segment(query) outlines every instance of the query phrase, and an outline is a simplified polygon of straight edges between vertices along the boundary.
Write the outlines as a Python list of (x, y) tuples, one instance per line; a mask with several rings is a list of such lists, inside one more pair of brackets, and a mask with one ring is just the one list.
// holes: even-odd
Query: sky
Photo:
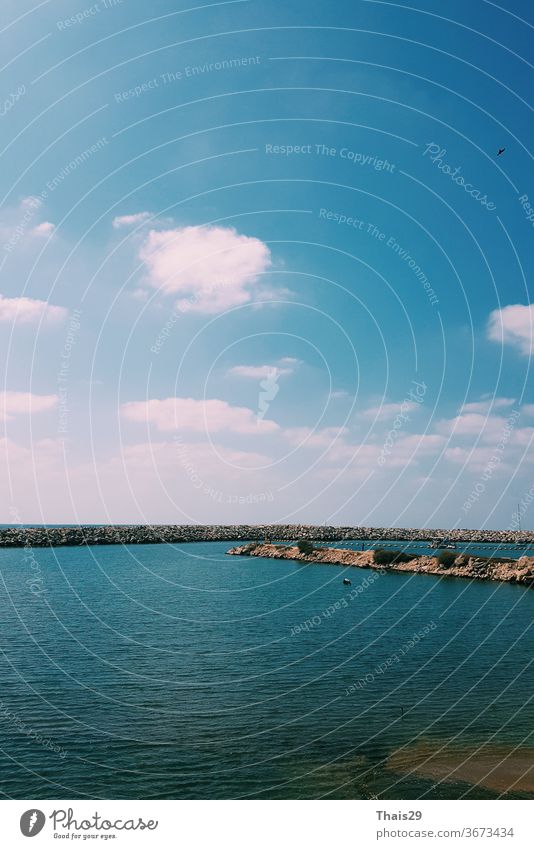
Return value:
[(527, 0), (390, 2), (386, 0), (315, 1), (234, 0), (196, 5), (176, 0), (81, 0), (3, 0), (0, 12), (2, 58), (0, 104), (0, 345), (2, 368), (0, 395), (0, 522), (233, 523), (294, 522), (342, 525), (534, 529), (533, 483), (534, 392), (530, 368), (533, 350), (534, 188), (532, 164), (533, 12)]

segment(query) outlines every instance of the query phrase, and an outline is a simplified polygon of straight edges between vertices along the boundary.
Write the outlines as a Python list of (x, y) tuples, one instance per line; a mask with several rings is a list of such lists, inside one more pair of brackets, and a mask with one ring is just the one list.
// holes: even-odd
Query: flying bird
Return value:
[(506, 148), (503, 148), (498, 150), (498, 154), (497, 155), (499, 156), (503, 154), (505, 152)]

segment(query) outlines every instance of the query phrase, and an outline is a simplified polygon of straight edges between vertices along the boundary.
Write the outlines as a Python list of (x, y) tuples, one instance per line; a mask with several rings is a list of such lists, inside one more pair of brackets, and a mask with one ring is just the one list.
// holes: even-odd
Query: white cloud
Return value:
[[(525, 409), (524, 407), (519, 416), (517, 409), (505, 416), (487, 415), (476, 413), (470, 413), (446, 420), (440, 420), (436, 425), (436, 430), (454, 440), (458, 437), (462, 440), (462, 449), (467, 443), (475, 445), (475, 442), (491, 447), (495, 450), (510, 450), (510, 446), (528, 444), (532, 437), (533, 428), (518, 426)], [(453, 449), (456, 447), (453, 443), (449, 448)], [(456, 456), (460, 457), (460, 452), (456, 452)], [(452, 453), (446, 456), (453, 457)]]
[(488, 338), (493, 341), (511, 344), (518, 348), (522, 354), (528, 355), (534, 352), (534, 304), (524, 305), (517, 304), (507, 306), (500, 310), (494, 310), (490, 315), (488, 326)]
[(0, 392), (0, 421), (9, 421), (19, 415), (27, 415), (36, 414), (48, 411), (55, 408), (58, 402), (58, 395), (39, 395), (31, 393), (12, 391)]
[(49, 221), (45, 221), (35, 226), (31, 231), (32, 234), (38, 236), (47, 236), (51, 234), (55, 229), (55, 225)]
[(33, 196), (29, 196), (22, 199), (20, 203), (20, 208), (24, 210), (31, 209), (37, 209), (43, 205), (43, 201), (39, 197)]
[(413, 452), (427, 456), (432, 455), (439, 451), (445, 443), (445, 438), (439, 434), (423, 433), (425, 434), (407, 434), (401, 437), (395, 445), (394, 451), (400, 450), (404, 452), (405, 459), (408, 460)]
[(118, 216), (113, 219), (112, 224), (113, 228), (118, 229), (132, 227), (143, 223), (152, 217), (151, 213), (147, 211), (141, 212), (129, 215)]
[(487, 414), (492, 409), (500, 409), (512, 406), (514, 403), (514, 399), (502, 397), (482, 397), (479, 401), (466, 403), (458, 410), (459, 414), (474, 413)]
[(162, 400), (154, 399), (146, 401), (125, 403), (121, 408), (123, 416), (130, 421), (154, 425), (158, 430), (163, 432), (176, 431), (208, 432), (212, 433), (227, 431), (239, 434), (263, 434), (277, 432), (280, 428), (273, 420), (260, 420), (252, 410), (242, 407), (233, 407), (225, 401), (217, 399), (198, 400), (190, 398), (180, 398), (173, 397)]
[(261, 380), (267, 378), (286, 376), (292, 374), (300, 363), (296, 358), (285, 357), (272, 364), (258, 365), (254, 366), (248, 365), (240, 365), (232, 367), (227, 374), (250, 379)]
[(498, 416), (487, 416), (480, 413), (466, 413), (450, 419), (439, 420), (436, 425), (436, 430), (444, 435), (480, 437), (486, 441), (498, 441), (502, 434), (507, 421), (506, 418)]
[(481, 472), (491, 459), (500, 469), (509, 468), (518, 468), (530, 460), (531, 452), (525, 453), (525, 448), (531, 447), (534, 437), (534, 427), (520, 427), (519, 423), (524, 414), (528, 415), (529, 405), (521, 408), (520, 413), (515, 409), (506, 415), (485, 415), (481, 413), (468, 413), (449, 420), (442, 420), (437, 423), (437, 429), (442, 433), (452, 438), (444, 453), (445, 458), (452, 462), (465, 465), (469, 471)]
[(42, 320), (46, 322), (54, 323), (65, 320), (68, 315), (68, 311), (62, 307), (50, 305), (45, 301), (22, 297), (9, 298), (0, 294), (0, 322), (19, 322), (25, 324), (37, 324)]
[[(510, 439), (510, 441), (513, 445), (522, 446), (529, 446), (532, 444), (534, 437), (534, 428), (530, 427), (522, 427), (515, 430)], [(524, 461), (532, 459), (531, 456), (525, 456)]]
[(489, 472), (488, 479), (499, 473), (505, 472), (508, 474), (529, 460), (529, 456), (523, 457), (522, 444), (528, 445), (532, 440), (533, 433), (532, 429), (522, 429), (510, 439), (510, 443), (505, 446), (504, 450), (498, 450), (494, 444), (480, 444), (470, 447), (461, 447), (457, 446), (448, 448), (443, 452), (446, 459), (456, 464), (464, 466), (469, 473), (476, 473)]
[(229, 470), (224, 466), (253, 467), (267, 464), (270, 459), (267, 455), (257, 452), (243, 451), (225, 446), (199, 442), (178, 442), (139, 443), (127, 446), (122, 446), (120, 456), (113, 458), (110, 462), (120, 471), (124, 463), (129, 471), (141, 471), (156, 466), (163, 477), (170, 476), (175, 477), (177, 469), (181, 468), (187, 471), (192, 469), (206, 477), (217, 473), (229, 475)]
[(4, 247), (7, 252), (11, 252), (22, 243), (30, 250), (34, 250), (37, 245), (36, 239), (50, 236), (55, 231), (55, 225), (48, 220), (39, 221), (43, 214), (44, 208), (43, 202), (39, 197), (28, 196), (20, 201), (16, 207), (4, 207), (0, 213), (0, 238), (4, 243)]
[(390, 451), (385, 456), (385, 463), (379, 465), (377, 461), (383, 454), (383, 442), (350, 443), (344, 439), (345, 434), (341, 431), (342, 438), (332, 446), (328, 453), (325, 462), (332, 461), (338, 464), (350, 462), (351, 470), (350, 474), (358, 476), (372, 472), (387, 474), (390, 469), (404, 469), (414, 467), (417, 463), (437, 456), (442, 449), (446, 440), (443, 436), (435, 434), (401, 434), (392, 446)]
[[(19, 489), (19, 496), (15, 503), (19, 506), (24, 507), (26, 496), (34, 486), (33, 476), (38, 473), (46, 473), (47, 477), (42, 490), (49, 495), (54, 492), (52, 479), (49, 475), (61, 474), (63, 450), (61, 441), (52, 439), (33, 440), (30, 447), (15, 442), (7, 437), (1, 437), (0, 442), (0, 476), (5, 477), (8, 473), (14, 487)], [(0, 491), (2, 497), (8, 496), (8, 487), (3, 487)], [(13, 520), (12, 515), (6, 511), (6, 521)]]
[(254, 293), (253, 288), (260, 275), (271, 266), (270, 249), (259, 239), (240, 235), (235, 229), (215, 226), (190, 226), (171, 230), (150, 231), (140, 251), (140, 258), (145, 264), (148, 271), (148, 283), (163, 294), (180, 296), (176, 305), (178, 309), (203, 313), (215, 313), (252, 301)]

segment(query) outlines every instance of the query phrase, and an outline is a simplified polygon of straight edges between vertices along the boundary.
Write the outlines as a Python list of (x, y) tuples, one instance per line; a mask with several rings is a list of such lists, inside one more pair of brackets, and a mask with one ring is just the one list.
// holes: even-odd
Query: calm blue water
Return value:
[[(491, 797), (491, 791), (395, 774), (386, 768), (387, 758), (400, 747), (428, 741), (474, 745), (485, 742), (530, 745), (534, 719), (532, 679), (534, 591), (508, 585), (361, 570), (224, 556), (229, 543), (198, 543), (185, 545), (36, 549), (30, 557), (21, 550), (0, 550), (0, 791), (4, 798), (239, 798), (389, 797), (398, 798)], [(428, 632), (411, 648), (408, 642), (417, 630)], [(376, 672), (380, 663), (387, 664), (387, 672)], [(341, 584), (348, 573), (352, 587)]]
[[(480, 542), (464, 543), (459, 542), (453, 547), (457, 553), (464, 552), (472, 556), (499, 557), (516, 559), (524, 555), (530, 556), (534, 555), (534, 548), (528, 545), (502, 544)], [(332, 543), (326, 543), (332, 547), (340, 547), (355, 550), (382, 548), (400, 550), (421, 555), (436, 555), (436, 548), (430, 546), (429, 541), (423, 542), (409, 542), (405, 540), (367, 541), (340, 540)]]

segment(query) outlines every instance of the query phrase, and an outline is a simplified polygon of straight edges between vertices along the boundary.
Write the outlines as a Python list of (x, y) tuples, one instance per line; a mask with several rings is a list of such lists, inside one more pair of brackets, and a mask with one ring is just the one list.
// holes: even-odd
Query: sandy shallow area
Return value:
[(512, 746), (496, 745), (486, 745), (479, 747), (453, 747), (433, 742), (421, 742), (414, 746), (402, 749), (390, 756), (386, 765), (387, 769), (403, 775), (412, 774), (438, 781), (448, 781), (463, 782), (485, 788), (500, 793), (508, 792), (534, 794), (534, 747), (520, 747), (514, 751)]

